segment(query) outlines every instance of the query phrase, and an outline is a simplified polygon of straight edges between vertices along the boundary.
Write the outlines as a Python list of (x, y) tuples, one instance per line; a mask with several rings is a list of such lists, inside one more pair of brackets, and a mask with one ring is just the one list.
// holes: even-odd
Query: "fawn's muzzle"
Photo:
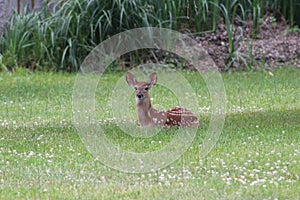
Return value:
[(139, 99), (143, 98), (143, 94), (140, 93), (136, 95)]

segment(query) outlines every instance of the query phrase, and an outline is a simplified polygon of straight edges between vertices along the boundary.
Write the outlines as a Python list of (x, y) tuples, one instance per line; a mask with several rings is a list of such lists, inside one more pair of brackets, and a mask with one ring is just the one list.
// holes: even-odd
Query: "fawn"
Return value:
[(154, 109), (151, 105), (150, 97), (149, 92), (150, 88), (156, 84), (157, 80), (157, 75), (155, 72), (150, 75), (148, 82), (138, 82), (133, 74), (128, 72), (126, 75), (126, 80), (129, 86), (133, 86), (135, 90), (136, 102), (136, 110), (139, 121), (141, 128), (150, 127), (160, 126), (165, 127), (176, 126), (183, 127), (190, 126), (194, 126), (198, 127), (199, 123), (197, 117), (189, 110), (185, 108), (181, 107), (175, 107), (165, 111), (161, 111)]

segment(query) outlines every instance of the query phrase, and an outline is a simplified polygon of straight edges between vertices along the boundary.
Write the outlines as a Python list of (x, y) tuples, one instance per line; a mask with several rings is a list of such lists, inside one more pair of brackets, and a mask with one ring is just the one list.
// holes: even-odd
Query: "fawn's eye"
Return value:
[(145, 90), (148, 91), (149, 89), (149, 87), (146, 87)]
[(134, 87), (135, 90), (137, 90), (137, 87)]

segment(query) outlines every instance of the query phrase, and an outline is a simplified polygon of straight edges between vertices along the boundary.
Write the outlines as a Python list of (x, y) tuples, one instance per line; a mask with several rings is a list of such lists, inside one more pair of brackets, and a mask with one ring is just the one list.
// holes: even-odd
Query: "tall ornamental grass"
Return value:
[[(98, 0), (67, 0), (53, 13), (29, 13), (25, 15), (14, 14), (0, 41), (1, 47), (1, 54), (3, 54), (3, 62), (6, 68), (12, 68), (16, 66), (23, 66), (29, 68), (49, 70), (77, 71), (84, 58), (90, 51), (93, 48), (102, 41), (113, 35), (122, 31), (139, 27), (164, 26), (171, 28), (168, 24), (169, 22), (158, 19), (154, 14), (154, 7), (145, 1), (119, 0), (106, 1)], [(26, 63), (31, 60), (35, 62)]]

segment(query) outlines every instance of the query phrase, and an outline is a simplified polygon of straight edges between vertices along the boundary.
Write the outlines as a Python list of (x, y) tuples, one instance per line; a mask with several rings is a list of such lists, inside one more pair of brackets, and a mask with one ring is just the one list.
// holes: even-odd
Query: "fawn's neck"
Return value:
[(137, 99), (136, 105), (136, 109), (137, 115), (139, 119), (140, 125), (143, 127), (148, 126), (152, 126), (152, 118), (151, 114), (153, 109), (151, 103), (150, 98), (146, 98), (141, 101)]
[(136, 109), (140, 124), (141, 127), (151, 127), (157, 125), (155, 124), (160, 124), (162, 125), (166, 119), (166, 116), (165, 111), (159, 111), (153, 108), (151, 104), (150, 98), (147, 98), (142, 101), (138, 101), (137, 99), (136, 105)]

